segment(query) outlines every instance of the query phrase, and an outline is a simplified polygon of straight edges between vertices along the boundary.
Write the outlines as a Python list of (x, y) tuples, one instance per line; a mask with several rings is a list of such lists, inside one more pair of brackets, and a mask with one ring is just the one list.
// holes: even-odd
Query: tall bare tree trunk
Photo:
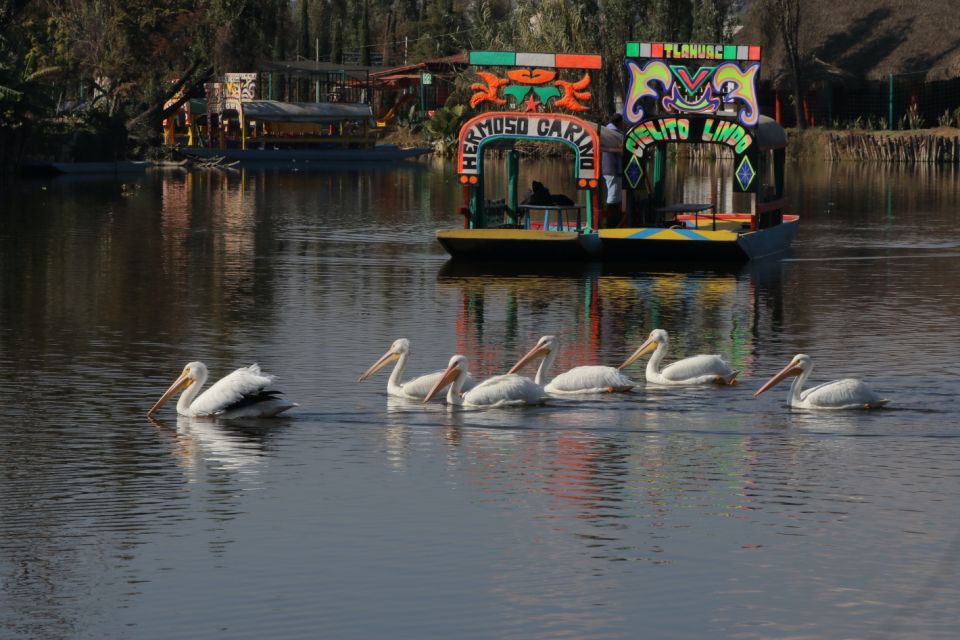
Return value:
[(800, 35), (801, 15), (801, 0), (771, 0), (771, 7), (774, 13), (783, 43), (792, 79), (795, 115), (798, 128), (804, 129), (806, 124), (803, 106), (802, 91)]

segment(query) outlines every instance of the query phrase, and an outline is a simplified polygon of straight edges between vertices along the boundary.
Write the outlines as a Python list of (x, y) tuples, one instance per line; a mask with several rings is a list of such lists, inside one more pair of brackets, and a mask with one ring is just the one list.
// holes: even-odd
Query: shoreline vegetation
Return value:
[[(890, 131), (862, 130), (839, 130), (813, 127), (804, 129), (788, 129), (788, 159), (800, 161), (815, 160), (833, 162), (867, 162), (960, 165), (960, 128), (952, 127)], [(175, 148), (154, 148), (147, 154), (124, 154), (122, 143), (114, 147), (115, 152), (110, 159), (74, 152), (79, 148), (91, 148), (101, 152), (111, 146), (108, 133), (86, 132), (50, 136), (43, 146), (45, 153), (35, 155), (19, 166), (11, 165), (0, 167), (0, 173), (12, 172), (46, 162), (151, 161), (158, 166), (183, 158)], [(426, 146), (433, 148), (435, 157), (452, 158), (456, 155), (455, 138), (437, 138), (428, 131), (401, 127), (385, 135), (381, 142), (405, 147)], [(515, 147), (524, 158), (561, 158), (571, 152), (563, 145), (541, 142), (518, 142)], [(671, 152), (680, 157), (703, 159), (727, 158), (726, 150), (714, 144), (676, 146)]]
[[(760, 0), (748, 3), (725, 0), (684, 0), (638, 3), (631, 0), (429, 0), (394, 2), (382, 0), (176, 0), (160, 3), (143, 0), (83, 2), (0, 0), (0, 173), (30, 162), (105, 162), (128, 159), (169, 160), (173, 152), (163, 145), (163, 121), (177, 115), (185, 101), (204, 96), (207, 84), (229, 72), (262, 72), (293, 61), (365, 69), (400, 69), (408, 77), (420, 62), (441, 60), (472, 50), (548, 52), (595, 52), (603, 61), (590, 86), (595, 119), (616, 109), (625, 89), (624, 42), (643, 42), (755, 42), (764, 49), (764, 73), (783, 108), (782, 119), (801, 128), (790, 132), (792, 157), (864, 161), (959, 163), (960, 155), (960, 108), (956, 103), (960, 58), (944, 38), (921, 59), (914, 59), (912, 43), (931, 41), (929, 28), (950, 23), (944, 6), (921, 4), (873, 12), (923, 23), (902, 33), (903, 41), (892, 54), (881, 39), (834, 49), (834, 27), (846, 28), (829, 3), (794, 0)], [(439, 156), (450, 156), (471, 92), (469, 75), (450, 72), (445, 102), (426, 107), (422, 85), (417, 120), (383, 137), (380, 141), (419, 146), (429, 142)], [(411, 88), (386, 84), (364, 96), (378, 117), (396, 107), (395, 93)], [(840, 68), (823, 61), (862, 57), (883, 47), (885, 66), (861, 64)], [(546, 157), (563, 154), (563, 150), (535, 144), (518, 146), (526, 155)], [(319, 84), (304, 94), (309, 78), (296, 76), (296, 95), (320, 95)], [(812, 29), (807, 49), (797, 49), (801, 23)], [(834, 128), (803, 130), (807, 123), (834, 124)], [(713, 158), (717, 150), (693, 150)], [(898, 131), (879, 130), (889, 121)], [(937, 121), (939, 128), (920, 128)]]
[[(960, 128), (954, 127), (884, 131), (855, 129), (843, 130), (813, 127), (804, 129), (787, 129), (789, 143), (788, 158), (798, 160), (856, 161), (867, 162), (960, 164)], [(433, 146), (435, 156), (448, 157), (455, 155), (454, 141), (449, 139), (433, 140), (419, 132), (414, 132), (407, 128), (401, 128), (384, 138), (385, 142), (408, 146)], [(569, 152), (565, 146), (550, 143), (525, 142), (515, 145), (522, 156), (550, 158), (560, 157)], [(721, 157), (724, 150), (714, 145), (686, 145), (677, 153), (694, 157), (711, 158)]]
[[(401, 68), (472, 50), (549, 52), (562, 51), (596, 52), (604, 60), (590, 87), (598, 119), (615, 109), (626, 86), (623, 43), (632, 41), (727, 42), (736, 34), (764, 46), (765, 73), (783, 101), (785, 121), (802, 125), (790, 133), (790, 157), (885, 162), (960, 163), (960, 129), (943, 125), (960, 125), (953, 85), (937, 85), (939, 93), (925, 93), (924, 77), (901, 51), (896, 66), (882, 68), (882, 78), (889, 78), (889, 92), (858, 103), (855, 119), (844, 109), (824, 118), (806, 118), (807, 98), (852, 88), (861, 81), (876, 83), (880, 69), (869, 65), (842, 71), (813, 54), (833, 60), (844, 54), (820, 42), (817, 49), (793, 50), (801, 21), (811, 26), (821, 19), (814, 5), (798, 0), (764, 0), (748, 3), (725, 0), (665, 0), (640, 4), (625, 0), (515, 0), (390, 2), (383, 0), (203, 0), (62, 2), (53, 0), (0, 0), (0, 172), (10, 172), (29, 162), (96, 162), (143, 159), (159, 162), (177, 157), (163, 142), (163, 121), (177, 114), (183, 102), (204, 95), (206, 84), (228, 72), (250, 72), (281, 61), (311, 61), (362, 68)], [(409, 147), (430, 144), (438, 156), (450, 156), (470, 93), (470, 77), (457, 74), (445, 105), (432, 110), (433, 117), (416, 119), (381, 139)], [(896, 123), (898, 131), (879, 130), (888, 120), (870, 112), (893, 104), (895, 88), (898, 101), (910, 100), (905, 113), (889, 110), (889, 122)], [(518, 146), (527, 156), (546, 157), (563, 154), (563, 149), (534, 144)], [(959, 70), (946, 62), (924, 72), (934, 80), (954, 80)], [(366, 96), (377, 115), (382, 113), (390, 88)], [(943, 25), (942, 17), (919, 4), (917, 17)], [(836, 129), (802, 128), (805, 122), (835, 123)], [(692, 153), (715, 158), (718, 150), (696, 149)], [(910, 31), (903, 40), (921, 42), (921, 34)], [(940, 128), (920, 128), (937, 120)], [(785, 64), (784, 51), (791, 53), (791, 64)], [(895, 83), (893, 73), (905, 74)]]

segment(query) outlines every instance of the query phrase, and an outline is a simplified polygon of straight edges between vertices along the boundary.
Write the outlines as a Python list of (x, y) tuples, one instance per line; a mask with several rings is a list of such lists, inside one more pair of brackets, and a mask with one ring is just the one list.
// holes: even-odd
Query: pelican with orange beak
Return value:
[(275, 376), (263, 374), (257, 364), (240, 368), (218, 381), (197, 398), (198, 394), (208, 377), (208, 368), (201, 362), (192, 362), (187, 364), (181, 374), (147, 413), (148, 417), (178, 392), (183, 391), (177, 403), (177, 412), (181, 416), (226, 419), (271, 417), (298, 405), (278, 397), (281, 392), (269, 389)]
[(661, 329), (654, 329), (642, 345), (617, 368), (623, 369), (647, 353), (653, 352), (646, 368), (645, 376), (648, 383), (668, 385), (735, 384), (735, 379), (739, 372), (733, 369), (718, 355), (697, 355), (674, 362), (661, 370), (661, 363), (666, 354), (669, 342), (668, 333)]
[(569, 395), (597, 393), (628, 392), (637, 385), (615, 367), (591, 365), (579, 366), (556, 376), (547, 385), (545, 378), (555, 361), (559, 347), (559, 340), (554, 335), (546, 335), (541, 338), (534, 347), (513, 366), (508, 373), (513, 374), (530, 362), (541, 359), (534, 381), (537, 385), (545, 385), (544, 389), (548, 394)]
[(450, 385), (446, 398), (449, 405), (477, 408), (488, 408), (542, 404), (547, 398), (544, 388), (528, 378), (514, 374), (507, 374), (492, 377), (478, 384), (470, 390), (463, 392), (463, 386), (468, 364), (467, 358), (462, 355), (454, 355), (450, 360), (447, 368), (422, 401), (427, 403), (442, 389)]
[[(389, 364), (397, 362), (387, 382), (387, 395), (402, 398), (422, 401), (444, 372), (438, 371), (414, 378), (405, 382), (400, 381), (405, 370), (410, 348), (410, 342), (406, 337), (395, 340), (385, 354), (371, 366), (358, 378), (357, 382), (362, 382)], [(477, 384), (468, 372), (463, 383), (464, 390), (469, 390)]]
[(789, 392), (789, 405), (794, 408), (839, 410), (840, 409), (870, 409), (882, 407), (891, 401), (882, 398), (861, 380), (849, 378), (824, 383), (803, 392), (802, 388), (813, 369), (812, 359), (807, 354), (797, 354), (790, 363), (754, 393), (755, 398), (790, 376), (795, 376)]

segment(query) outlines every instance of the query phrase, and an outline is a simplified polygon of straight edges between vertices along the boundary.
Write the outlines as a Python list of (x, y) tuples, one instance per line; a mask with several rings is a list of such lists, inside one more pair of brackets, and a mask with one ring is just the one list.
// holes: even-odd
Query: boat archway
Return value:
[[(452, 256), (491, 259), (567, 260), (572, 257), (586, 259), (599, 253), (600, 242), (594, 217), (600, 189), (600, 151), (618, 151), (623, 143), (621, 135), (612, 143), (607, 134), (612, 133), (583, 118), (594, 111), (592, 105), (591, 74), (602, 70), (602, 58), (598, 54), (497, 51), (470, 51), (469, 62), (477, 74), (468, 103), (473, 115), (461, 125), (458, 136), (456, 166), (459, 184), (463, 187), (463, 202), (458, 211), (463, 220), (463, 229), (438, 229), (436, 238)], [(555, 193), (535, 179), (531, 185), (531, 194), (521, 202), (519, 194), (520, 156), (514, 141), (556, 142), (571, 149), (574, 159), (565, 158), (577, 196)], [(490, 145), (506, 150), (495, 159), (506, 164), (506, 190), (488, 200), (485, 192), (486, 164), (494, 158)], [(498, 172), (496, 183), (498, 192), (502, 189)], [(564, 175), (563, 186), (570, 187)]]
[(576, 156), (574, 171), (579, 187), (588, 186), (579, 184), (580, 180), (599, 180), (599, 162), (600, 138), (595, 125), (572, 115), (553, 113), (526, 114), (511, 112), (487, 112), (479, 115), (466, 122), (460, 129), (458, 144), (458, 175), (468, 177), (463, 183), (471, 183), (470, 176), (482, 176), (483, 150), (489, 144), (498, 140), (531, 140), (563, 143), (572, 149)]
[(689, 114), (674, 115), (670, 114), (645, 118), (632, 127), (624, 137), (623, 174), (625, 188), (629, 190), (650, 190), (654, 206), (664, 206), (664, 180), (667, 154), (666, 148), (671, 145), (700, 144), (718, 145), (732, 153), (734, 167), (732, 182), (733, 192), (751, 195), (751, 208), (756, 217), (751, 219), (751, 228), (770, 226), (782, 222), (784, 164), (787, 141), (786, 133), (780, 125), (767, 116), (760, 116), (753, 127), (745, 127), (732, 118), (711, 115)]
[[(489, 205), (484, 201), (483, 174), (485, 148), (492, 143), (505, 140), (523, 140), (561, 143), (569, 147), (575, 155), (573, 175), (577, 189), (585, 192), (587, 229), (593, 226), (594, 201), (600, 179), (600, 135), (595, 124), (573, 115), (557, 113), (486, 112), (472, 118), (461, 127), (458, 138), (457, 165), (459, 183), (465, 187), (465, 204), (470, 210), (471, 228), (484, 218), (476, 213)], [(517, 164), (516, 155), (508, 156), (508, 179), (516, 182)]]

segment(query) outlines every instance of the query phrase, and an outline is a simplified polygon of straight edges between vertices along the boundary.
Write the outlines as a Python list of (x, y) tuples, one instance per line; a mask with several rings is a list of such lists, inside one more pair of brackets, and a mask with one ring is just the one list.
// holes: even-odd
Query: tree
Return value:
[(673, 41), (678, 42), (689, 41), (691, 35), (693, 10), (692, 5), (692, 0), (648, 0), (644, 19), (640, 24), (641, 28), (638, 34), (640, 39), (656, 41)]
[(419, 25), (420, 14), (417, 0), (394, 0), (395, 13), (395, 36), (389, 39), (396, 53), (395, 57), (399, 63), (407, 64), (411, 55), (410, 46), (411, 40), (416, 46), (416, 40), (419, 36)]
[(803, 130), (806, 126), (802, 100), (802, 58), (800, 42), (800, 33), (802, 12), (801, 7), (801, 0), (768, 0), (767, 8), (772, 13), (782, 40), (791, 82), (797, 127)]
[(337, 15), (332, 21), (333, 28), (330, 37), (330, 62), (337, 64), (343, 63), (342, 17)]
[(299, 0), (298, 41), (298, 55), (303, 58), (310, 58), (311, 48), (309, 9), (310, 2), (307, 0)]
[(328, 54), (330, 49), (330, 32), (331, 30), (329, 22), (330, 18), (329, 3), (325, 0), (313, 0), (310, 4), (309, 26), (310, 32), (314, 38), (310, 45), (315, 48), (310, 51), (318, 58)]
[(469, 37), (472, 48), (479, 49), (501, 50), (509, 47), (508, 43), (513, 41), (513, 34), (516, 28), (512, 19), (512, 7), (509, 0), (478, 0), (472, 7), (470, 21), (474, 28)]
[(369, 0), (361, 0), (362, 2), (360, 19), (358, 29), (358, 34), (357, 38), (359, 53), (359, 64), (365, 66), (370, 66), (370, 46)]
[(726, 23), (731, 10), (731, 0), (693, 0), (692, 40), (697, 42), (720, 43), (725, 41)]
[(47, 36), (43, 17), (31, 3), (22, 1), (0, 0), (0, 166), (18, 159), (26, 142), (33, 137), (33, 131), (44, 118), (53, 112), (54, 103), (50, 79), (60, 76), (62, 69), (56, 65)]
[(424, 3), (416, 39), (415, 54), (417, 58), (423, 59), (447, 55), (459, 51), (466, 42), (465, 26), (463, 20), (464, 12), (462, 8), (457, 6), (453, 0), (434, 0)]

